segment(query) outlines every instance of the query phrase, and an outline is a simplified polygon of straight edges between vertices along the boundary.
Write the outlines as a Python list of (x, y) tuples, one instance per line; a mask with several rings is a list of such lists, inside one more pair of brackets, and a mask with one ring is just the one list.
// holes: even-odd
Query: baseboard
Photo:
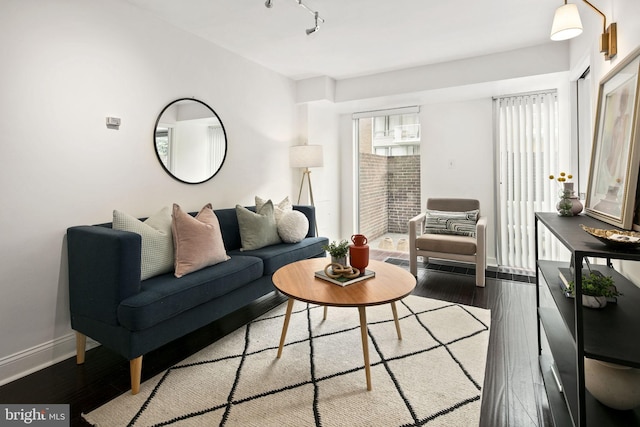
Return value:
[[(7, 384), (13, 381), (70, 358), (75, 358), (76, 352), (76, 347), (75, 332), (66, 335), (0, 359), (0, 386)], [(86, 348), (89, 349), (100, 345), (96, 342), (88, 339)]]

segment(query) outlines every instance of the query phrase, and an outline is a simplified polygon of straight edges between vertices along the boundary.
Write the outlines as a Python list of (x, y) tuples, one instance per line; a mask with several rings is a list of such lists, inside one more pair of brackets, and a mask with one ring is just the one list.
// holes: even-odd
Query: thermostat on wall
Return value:
[(106, 123), (107, 127), (119, 127), (121, 123), (121, 119), (120, 118), (112, 117), (106, 117)]

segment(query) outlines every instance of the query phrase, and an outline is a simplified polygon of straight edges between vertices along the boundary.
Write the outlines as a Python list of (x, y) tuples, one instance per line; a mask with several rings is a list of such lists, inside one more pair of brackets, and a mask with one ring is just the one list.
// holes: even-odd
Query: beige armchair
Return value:
[[(425, 233), (425, 228), (427, 224), (427, 213), (425, 212), (409, 220), (410, 272), (417, 277), (417, 257), (422, 256), (426, 264), (430, 257), (441, 259), (451, 260), (474, 263), (476, 267), (476, 286), (485, 287), (486, 252), (486, 234), (487, 218), (482, 216), (478, 213), (475, 225), (475, 237), (452, 234), (435, 234)], [(440, 198), (429, 198), (426, 207), (428, 211), (460, 212), (467, 212), (481, 209), (478, 200), (468, 199)], [(449, 233), (464, 232), (465, 227), (455, 228), (459, 225), (452, 221), (441, 220), (440, 224), (442, 229), (434, 229), (435, 233)], [(430, 223), (434, 222), (434, 214), (430, 212)], [(467, 231), (473, 231), (473, 226), (468, 224)]]

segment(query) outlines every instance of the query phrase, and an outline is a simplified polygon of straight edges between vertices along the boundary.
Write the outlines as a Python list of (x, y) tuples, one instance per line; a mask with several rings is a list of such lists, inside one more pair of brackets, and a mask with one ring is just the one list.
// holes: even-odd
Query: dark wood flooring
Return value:
[[(538, 368), (535, 302), (535, 284), (525, 276), (489, 271), (485, 289), (476, 287), (473, 271), (446, 265), (419, 269), (418, 282), (414, 294), (488, 309), (492, 310), (488, 356), (482, 400), (481, 427), (515, 426), (519, 427), (536, 426), (544, 427), (553, 425), (541, 376)], [(87, 352), (85, 365), (78, 366), (72, 358), (0, 387), (0, 403), (32, 404), (37, 403), (69, 403), (71, 408), (71, 426), (87, 426), (80, 413), (87, 413), (123, 393), (129, 393), (129, 362), (105, 348), (98, 347)], [(146, 355), (143, 364), (143, 381), (152, 377), (284, 301), (284, 296), (273, 294), (262, 298), (246, 308)], [(389, 256), (403, 258), (399, 254), (371, 250), (371, 257), (384, 260)], [(408, 269), (408, 261), (389, 260)]]

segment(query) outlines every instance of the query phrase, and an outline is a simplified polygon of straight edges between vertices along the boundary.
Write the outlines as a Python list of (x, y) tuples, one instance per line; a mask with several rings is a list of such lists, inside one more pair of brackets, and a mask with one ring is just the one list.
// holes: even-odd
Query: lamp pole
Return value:
[[(307, 178), (309, 190), (310, 201), (311, 205), (315, 207), (312, 187), (310, 175), (311, 171), (306, 166), (302, 176), (299, 192), (298, 201), (297, 203), (300, 204), (302, 191), (304, 184), (305, 177)], [(317, 216), (316, 214), (315, 228), (316, 236), (319, 236), (317, 220)]]

